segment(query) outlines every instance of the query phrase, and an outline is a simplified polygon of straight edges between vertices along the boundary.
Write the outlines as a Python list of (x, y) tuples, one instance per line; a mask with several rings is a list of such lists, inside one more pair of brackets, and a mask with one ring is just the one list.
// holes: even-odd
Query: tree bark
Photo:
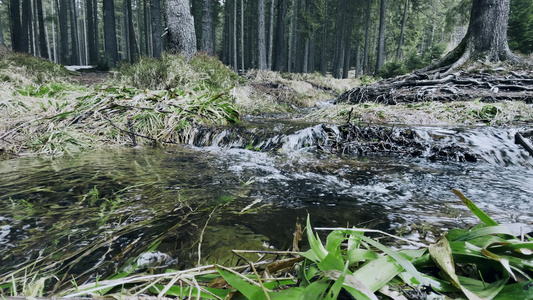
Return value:
[(385, 36), (386, 14), (386, 0), (381, 0), (380, 11), (379, 37), (378, 38), (378, 47), (375, 72), (376, 74), (380, 68), (384, 65), (385, 59)]
[(403, 60), (403, 51), (402, 49), (404, 41), (404, 35), (407, 17), (408, 14), (409, 0), (406, 0), (405, 3), (404, 11), (402, 21), (401, 31), (400, 34), (398, 46), (396, 55), (396, 59), (399, 61)]
[(14, 33), (17, 34), (21, 34), (23, 38), (22, 39), (22, 52), (26, 53), (30, 53), (29, 41), (31, 37), (31, 21), (32, 17), (31, 10), (31, 1), (29, 0), (23, 0), (22, 3), (22, 16), (21, 23), (22, 29), (20, 33)]
[(1, 14), (0, 15), (0, 47), (5, 47), (5, 43), (3, 33), (2, 27)]
[(212, 13), (212, 5), (211, 0), (203, 0), (202, 23), (201, 47), (200, 49), (210, 56), (214, 56), (214, 41)]
[(241, 0), (241, 15), (240, 13), (241, 20), (240, 18), (241, 24), (241, 69), (243, 73), (245, 69), (245, 64), (244, 53), (245, 55), (244, 40), (245, 37), (244, 32), (244, 0)]
[(507, 33), (509, 14), (509, 0), (473, 0), (470, 17), (469, 27), (465, 36), (459, 45), (438, 62), (419, 71), (428, 71), (443, 68), (445, 68), (443, 75), (449, 74), (459, 67), (471, 60), (479, 60), (491, 62), (507, 61), (513, 63), (526, 63), (526, 61), (513, 54), (510, 50), (507, 41)]
[(98, 51), (96, 39), (96, 34), (97, 29), (95, 25), (95, 20), (93, 4), (93, 0), (87, 0), (86, 2), (87, 36), (88, 44), (89, 64), (94, 64), (98, 63)]
[(344, 57), (343, 62), (344, 60), (343, 69), (343, 73), (342, 78), (346, 80), (349, 76), (350, 67), (351, 55), (351, 39), (353, 28), (354, 27), (352, 23), (354, 22), (350, 21), (348, 25), (347, 33), (346, 34), (344, 44)]
[(133, 21), (133, 16), (132, 5), (131, 0), (124, 0), (125, 17), (125, 21), (126, 30), (128, 35), (127, 40), (128, 42), (126, 46), (128, 49), (129, 56), (128, 59), (130, 63), (134, 62), (137, 58), (138, 54), (137, 50), (137, 46), (135, 33)]
[(274, 69), (280, 72), (284, 70), (285, 52), (286, 51), (285, 46), (285, 22), (287, 9), (287, 5), (286, 0), (278, 0), (277, 22), (276, 33), (275, 61), (275, 65)]
[(36, 1), (37, 5), (37, 15), (39, 27), (39, 45), (40, 49), (41, 57), (48, 59), (50, 57), (49, 56), (46, 37), (45, 30), (45, 26), (43, 10), (42, 0), (38, 0)]
[(52, 25), (52, 34), (53, 54), (53, 61), (56, 63), (60, 62), (59, 61), (59, 59), (57, 49), (58, 48), (56, 38), (56, 31), (55, 27), (56, 21), (56, 10), (54, 7), (54, 3), (56, 3), (56, 0), (51, 0), (51, 15), (52, 21), (51, 19)]
[(68, 13), (67, 6), (68, 0), (60, 0), (58, 10), (59, 8), (59, 14), (58, 16), (59, 20), (60, 42), (60, 56), (59, 63), (66, 64), (70, 62), (69, 44), (68, 25)]
[(105, 60), (108, 67), (116, 67), (118, 59), (117, 39), (115, 21), (114, 0), (107, 0), (103, 2), (103, 9), (104, 31)]
[(273, 41), (274, 33), (273, 35), (274, 25), (274, 0), (270, 0), (270, 12), (269, 17), (270, 15), (269, 24), (269, 44), (268, 42), (267, 68), (272, 71), (273, 49)]
[(324, 0), (324, 16), (322, 24), (322, 44), (321, 55), (320, 70), (322, 75), (325, 76), (327, 72), (327, 57), (326, 53), (327, 43), (327, 24), (328, 20), (327, 16), (328, 12), (328, 0)]
[(289, 35), (288, 55), (287, 64), (287, 70), (289, 73), (292, 72), (293, 68), (294, 46), (294, 42), (295, 32), (297, 20), (297, 14), (295, 13), (296, 9), (296, 1), (298, 0), (292, 0), (291, 9), (292, 16), (290, 24)]
[(234, 67), (234, 71), (238, 73), (238, 50), (237, 46), (238, 42), (237, 37), (237, 0), (233, 0), (233, 22), (232, 39), (233, 43), (232, 44), (233, 54), (232, 59), (232, 63)]
[(169, 38), (169, 51), (176, 53), (183, 53), (190, 59), (196, 52), (196, 35), (194, 25), (194, 20), (191, 14), (189, 0), (169, 0), (166, 7)]
[(78, 29), (76, 9), (76, 5), (75, 0), (71, 0), (67, 3), (69, 4), (70, 18), (70, 31), (71, 39), (70, 37), (71, 49), (71, 57), (70, 64), (81, 64), (80, 59), (82, 58), (79, 54), (79, 43), (78, 36), (79, 38)]
[(341, 69), (343, 64), (344, 56), (343, 52), (344, 48), (344, 43), (346, 28), (345, 15), (346, 7), (346, 3), (344, 0), (339, 3), (337, 14), (338, 13), (336, 22), (336, 26), (335, 53), (333, 64), (332, 77), (339, 79), (342, 77), (341, 73)]
[(265, 26), (265, 5), (264, 0), (258, 0), (258, 44), (258, 69), (263, 70), (267, 69), (266, 41)]
[(365, 74), (369, 74), (369, 51), (370, 41), (371, 11), (371, 4), (372, 0), (367, 0), (366, 17), (365, 36), (365, 40), (363, 58), (363, 73)]
[(11, 29), (12, 45), (12, 49), (16, 52), (23, 52), (22, 43), (23, 36), (21, 35), (22, 29), (20, 11), (20, 0), (10, 0), (10, 17)]
[(151, 22), (152, 36), (153, 44), (152, 42), (153, 50), (153, 57), (157, 58), (161, 57), (162, 51), (162, 30), (161, 13), (160, 0), (150, 0), (150, 8)]

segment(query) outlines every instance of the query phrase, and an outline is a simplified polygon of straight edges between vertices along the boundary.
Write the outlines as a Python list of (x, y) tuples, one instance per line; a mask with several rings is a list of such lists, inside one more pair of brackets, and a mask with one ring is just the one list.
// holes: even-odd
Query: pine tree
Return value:
[(183, 53), (189, 57), (189, 58), (196, 53), (196, 35), (194, 25), (194, 20), (191, 14), (189, 0), (169, 0), (167, 3), (166, 13), (167, 17), (169, 37), (168, 41), (169, 43), (169, 51), (176, 53)]
[(105, 58), (105, 61), (109, 67), (116, 67), (118, 59), (117, 36), (116, 32), (115, 21), (114, 0), (104, 0), (103, 3), (103, 10), (104, 32)]

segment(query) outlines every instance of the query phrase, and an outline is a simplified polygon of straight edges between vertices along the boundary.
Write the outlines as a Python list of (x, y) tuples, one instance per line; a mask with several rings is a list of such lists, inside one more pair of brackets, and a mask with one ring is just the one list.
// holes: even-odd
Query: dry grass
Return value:
[(351, 111), (351, 120), (365, 123), (380, 124), (392, 123), (397, 124), (422, 125), (472, 125), (479, 124), (496, 125), (509, 124), (524, 121), (529, 121), (533, 120), (533, 106), (520, 101), (505, 101), (497, 103), (485, 103), (477, 101), (459, 101), (451, 103), (431, 102), (424, 102), (413, 104), (404, 104), (393, 106), (379, 104), (365, 103), (353, 105), (345, 104), (341, 104), (317, 110), (308, 115), (309, 120), (320, 122), (332, 122), (341, 123), (346, 122)]
[(264, 112), (288, 112), (294, 110), (294, 108), (303, 108), (315, 106), (318, 101), (336, 98), (337, 95), (360, 84), (360, 81), (354, 78), (346, 79), (335, 79), (330, 76), (324, 76), (315, 73), (309, 74), (281, 74), (277, 72), (268, 71), (250, 70), (245, 76), (247, 79), (247, 83), (236, 87), (233, 92), (237, 104), (243, 112), (252, 114)]

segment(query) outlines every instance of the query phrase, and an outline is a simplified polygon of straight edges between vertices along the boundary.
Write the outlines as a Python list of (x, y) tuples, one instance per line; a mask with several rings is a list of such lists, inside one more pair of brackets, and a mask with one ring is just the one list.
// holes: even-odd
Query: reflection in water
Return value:
[[(232, 259), (230, 249), (288, 248), (292, 245), (293, 231), (298, 217), (303, 222), (309, 213), (314, 226), (357, 226), (402, 233), (407, 229), (411, 237), (425, 238), (413, 230), (425, 231), (429, 223), (435, 228), (446, 228), (476, 224), (476, 220), (450, 191), (453, 187), (461, 190), (498, 221), (532, 223), (533, 163), (512, 140), (513, 131), (490, 128), (416, 128), (420, 140), (436, 140), (468, 146), (486, 161), (475, 163), (432, 161), (422, 158), (372, 157), (353, 157), (329, 155), (314, 151), (312, 142), (302, 137), (315, 129), (299, 131), (290, 123), (271, 122), (271, 139), (282, 145), (274, 152), (261, 152), (250, 149), (218, 147), (126, 150), (88, 153), (71, 158), (24, 158), (0, 162), (0, 275), (31, 261), (42, 259), (43, 265), (60, 260), (75, 262), (75, 267), (67, 271), (84, 280), (91, 280), (96, 273), (105, 277), (139, 257), (144, 265), (152, 259), (158, 267), (184, 268), (194, 266), (198, 259), (198, 240), (202, 237), (200, 262), (226, 262)], [(149, 248), (156, 249), (155, 257), (139, 256)], [(255, 124), (256, 131), (262, 131), (261, 126)]]

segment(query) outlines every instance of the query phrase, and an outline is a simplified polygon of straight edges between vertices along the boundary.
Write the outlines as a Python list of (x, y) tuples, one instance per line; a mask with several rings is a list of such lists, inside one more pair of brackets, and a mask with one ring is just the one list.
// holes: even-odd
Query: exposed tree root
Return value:
[[(418, 72), (397, 78), (380, 81), (371, 85), (357, 87), (340, 95), (337, 101), (354, 103), (369, 102), (375, 102), (387, 104), (407, 103), (423, 101), (437, 101), (444, 102), (472, 100), (477, 99), (488, 102), (495, 102), (505, 100), (520, 100), (529, 104), (533, 103), (533, 70), (516, 70), (510, 71), (504, 67), (486, 68), (476, 71), (458, 71), (450, 73), (450, 70), (455, 70), (464, 64), (462, 57), (451, 65), (442, 67), (438, 65), (433, 66), (433, 70)], [(461, 56), (466, 58), (468, 54)]]

